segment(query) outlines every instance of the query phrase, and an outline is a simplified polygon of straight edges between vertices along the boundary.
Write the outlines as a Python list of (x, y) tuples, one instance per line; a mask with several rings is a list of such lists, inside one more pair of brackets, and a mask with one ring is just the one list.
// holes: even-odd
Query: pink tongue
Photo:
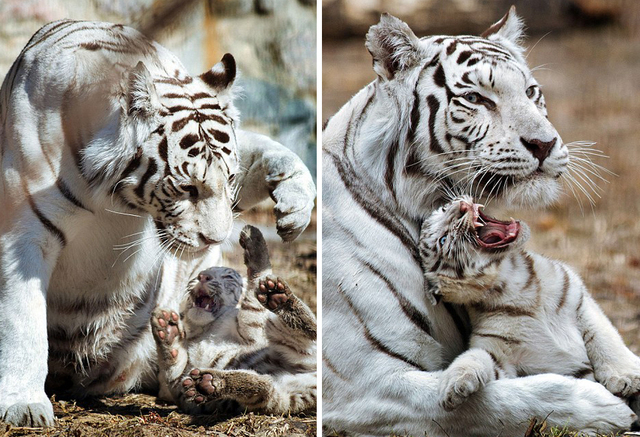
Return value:
[(501, 241), (506, 238), (506, 234), (504, 226), (496, 225), (491, 223), (478, 228), (478, 236), (484, 243), (489, 244), (493, 244)]

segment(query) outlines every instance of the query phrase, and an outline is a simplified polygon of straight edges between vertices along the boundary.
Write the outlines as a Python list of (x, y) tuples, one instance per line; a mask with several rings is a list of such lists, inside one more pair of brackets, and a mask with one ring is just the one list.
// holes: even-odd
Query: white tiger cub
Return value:
[(64, 20), (45, 25), (29, 41), (5, 77), (0, 95), (0, 307), (2, 311), (0, 345), (0, 419), (15, 425), (40, 426), (53, 424), (53, 409), (44, 389), (46, 377), (50, 392), (70, 391), (73, 396), (123, 392), (136, 388), (157, 388), (155, 346), (148, 319), (157, 304), (177, 307), (181, 291), (197, 272), (219, 262), (220, 244), (231, 232), (233, 211), (243, 210), (268, 197), (274, 199), (278, 233), (289, 242), (307, 226), (314, 203), (315, 189), (311, 175), (300, 159), (285, 147), (265, 137), (238, 129), (238, 113), (232, 102), (236, 63), (229, 53), (209, 71), (192, 77), (173, 54), (133, 29), (118, 24)]
[(316, 363), (316, 319), (310, 309), (291, 292), (285, 281), (272, 275), (266, 243), (258, 228), (247, 225), (241, 233), (240, 242), (245, 251), (244, 259), (248, 270), (248, 282), (244, 292), (241, 275), (233, 269), (221, 267), (210, 268), (201, 272), (190, 283), (181, 307), (180, 315), (168, 309), (159, 308), (154, 311), (151, 321), (160, 363), (161, 394), (177, 403), (184, 410), (191, 413), (211, 412), (220, 408), (223, 401), (235, 401), (241, 409), (276, 414), (298, 413), (315, 410), (317, 386)]
[(590, 295), (579, 276), (565, 264), (524, 250), (523, 246), (530, 234), (526, 224), (515, 220), (501, 221), (485, 215), (471, 197), (461, 197), (433, 212), (423, 223), (420, 239), (420, 248), (428, 291), (446, 302), (463, 305), (467, 309), (472, 327), (469, 349), (454, 360), (445, 371), (440, 381), (441, 406), (449, 411), (456, 409), (471, 395), (495, 379), (547, 373), (555, 373), (598, 381), (615, 395), (627, 398), (640, 393), (640, 359), (625, 346), (619, 334)]

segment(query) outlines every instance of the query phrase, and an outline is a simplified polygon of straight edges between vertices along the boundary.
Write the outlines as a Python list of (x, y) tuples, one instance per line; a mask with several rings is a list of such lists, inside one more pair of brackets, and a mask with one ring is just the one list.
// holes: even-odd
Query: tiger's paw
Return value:
[(50, 401), (43, 392), (40, 397), (40, 401), (35, 400), (22, 402), (16, 402), (10, 405), (0, 404), (0, 420), (8, 424), (19, 427), (50, 427), (55, 425), (55, 419), (52, 405)]
[[(459, 371), (452, 372), (446, 371), (445, 376), (441, 384), (441, 396), (440, 405), (447, 411), (452, 411), (456, 409), (466, 401), (469, 396), (479, 390), (485, 383), (481, 375), (470, 369)], [(454, 373), (449, 375), (449, 373)]]
[(260, 281), (256, 293), (256, 297), (261, 304), (266, 308), (274, 312), (284, 307), (285, 304), (290, 301), (292, 294), (287, 284), (280, 277), (268, 276)]
[(182, 384), (182, 388), (184, 395), (185, 401), (198, 405), (200, 405), (219, 398), (226, 385), (225, 379), (219, 371), (202, 371), (199, 369), (193, 369), (188, 376), (183, 379)]
[(615, 368), (608, 366), (598, 370), (596, 373), (596, 380), (602, 384), (612, 393), (623, 398), (627, 398), (640, 393), (640, 367), (635, 362), (633, 364), (624, 368)]
[(158, 308), (153, 312), (151, 320), (152, 332), (157, 344), (162, 348), (165, 353), (166, 359), (173, 361), (177, 360), (178, 350), (175, 346), (176, 339), (180, 339), (185, 337), (184, 331), (181, 325), (181, 321), (179, 315), (175, 312), (170, 310)]

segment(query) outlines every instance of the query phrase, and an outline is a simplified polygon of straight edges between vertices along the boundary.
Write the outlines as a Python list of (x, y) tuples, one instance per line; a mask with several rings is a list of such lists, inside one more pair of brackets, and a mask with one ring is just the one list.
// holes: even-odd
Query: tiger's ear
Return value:
[(234, 57), (228, 53), (223, 56), (221, 61), (217, 63), (208, 71), (199, 76), (200, 79), (212, 88), (219, 92), (224, 90), (230, 87), (235, 79), (236, 75), (236, 63)]
[(150, 73), (142, 61), (139, 61), (137, 65), (129, 72), (129, 82), (127, 100), (127, 109), (130, 116), (138, 116), (146, 118), (155, 115), (159, 109), (160, 105), (156, 90)]
[(397, 73), (403, 71), (418, 63), (420, 59), (419, 46), (420, 41), (406, 23), (388, 13), (382, 14), (380, 22), (369, 29), (366, 39), (366, 46), (373, 58), (373, 68), (380, 77), (387, 80), (392, 80)]
[(524, 36), (524, 25), (523, 21), (516, 13), (516, 8), (512, 5), (507, 13), (502, 18), (502, 19), (492, 25), (480, 35), (481, 37), (491, 39), (496, 39), (499, 37), (503, 38), (518, 46), (520, 45)]

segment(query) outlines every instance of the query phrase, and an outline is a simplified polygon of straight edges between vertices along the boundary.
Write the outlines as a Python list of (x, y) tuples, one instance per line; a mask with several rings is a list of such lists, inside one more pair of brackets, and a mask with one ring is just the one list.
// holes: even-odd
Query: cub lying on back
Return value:
[(283, 279), (272, 276), (268, 252), (263, 236), (257, 228), (247, 225), (241, 232), (240, 243), (244, 249), (244, 260), (248, 270), (248, 282), (245, 292), (240, 274), (231, 268), (215, 267), (202, 272), (190, 283), (179, 315), (171, 310), (158, 308), (151, 317), (152, 329), (159, 354), (161, 397), (172, 399), (184, 410), (191, 413), (211, 412), (234, 403), (242, 410), (257, 411), (273, 414), (295, 413), (315, 410), (317, 385), (316, 376), (316, 319), (310, 309), (291, 292)]
[(629, 397), (640, 391), (640, 360), (624, 344), (621, 337), (589, 294), (579, 276), (565, 264), (525, 251), (522, 247), (530, 235), (526, 224), (514, 220), (500, 221), (483, 214), (471, 198), (465, 197), (452, 202), (437, 210), (423, 223), (420, 238), (420, 251), (425, 272), (425, 282), (434, 298), (466, 306), (473, 326), (469, 350), (457, 357), (444, 373), (440, 387), (441, 406), (450, 411), (461, 405), (469, 396), (494, 379), (546, 373), (555, 373), (596, 380), (617, 396)]

